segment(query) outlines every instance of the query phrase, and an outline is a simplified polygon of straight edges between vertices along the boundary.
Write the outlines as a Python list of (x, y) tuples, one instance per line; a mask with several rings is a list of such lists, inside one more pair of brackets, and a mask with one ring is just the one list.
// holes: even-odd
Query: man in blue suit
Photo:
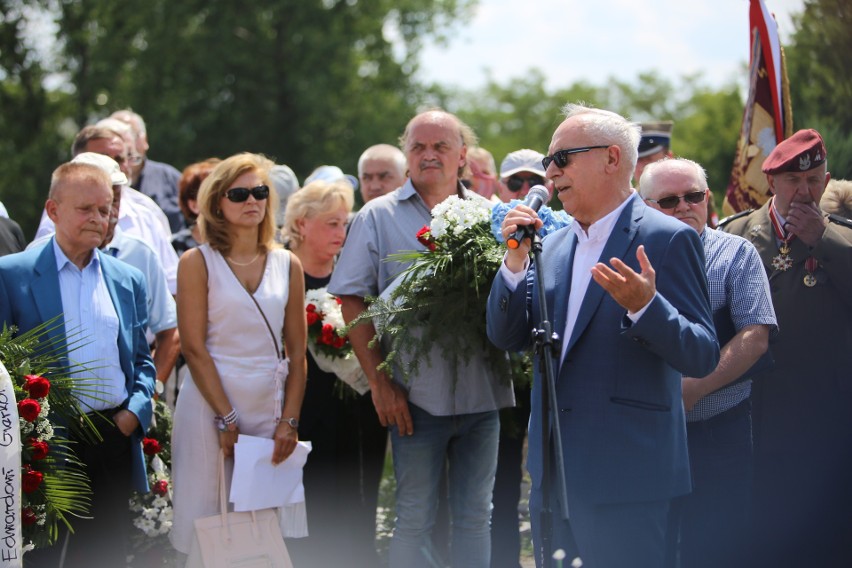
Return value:
[[(574, 216), (574, 224), (548, 236), (543, 242), (542, 274), (529, 264), (529, 240), (508, 253), (489, 295), (488, 336), (500, 349), (519, 350), (529, 347), (531, 329), (540, 326), (536, 288), (543, 284), (553, 329), (562, 337), (555, 360), (558, 422), (561, 434), (567, 485), (567, 512), (560, 507), (555, 483), (549, 495), (553, 514), (552, 547), (580, 555), (585, 568), (662, 567), (665, 554), (665, 529), (670, 500), (691, 490), (684, 413), (681, 397), (681, 376), (705, 376), (718, 364), (719, 350), (713, 329), (701, 243), (696, 231), (646, 206), (629, 184), (637, 159), (639, 128), (615, 113), (574, 105), (564, 107), (566, 118), (555, 131), (543, 165), (565, 210)], [(542, 375), (536, 367), (529, 434), (528, 468), (532, 479), (530, 504), (537, 563), (541, 566), (542, 452), (552, 452), (552, 438), (547, 448), (542, 448)], [(522, 204), (508, 213), (501, 228), (506, 236), (524, 225), (542, 226), (535, 212)]]
[[(113, 196), (110, 178), (105, 172), (89, 164), (63, 164), (53, 173), (46, 211), (56, 226), (56, 236), (43, 246), (0, 259), (0, 323), (25, 332), (60, 315), (62, 324), (49, 332), (45, 341), (60, 341), (66, 358), (63, 362), (72, 366), (72, 376), (94, 380), (75, 394), (81, 412), (86, 412), (103, 439), (98, 443), (76, 440), (73, 450), (84, 465), (92, 485), (91, 520), (74, 519), (74, 534), (61, 546), (55, 546), (27, 559), (45, 566), (58, 566), (59, 554), (65, 554), (64, 566), (122, 566), (126, 563), (125, 548), (129, 523), (128, 500), (132, 489), (148, 491), (141, 439), (152, 418), (152, 397), (156, 373), (144, 334), (147, 323), (146, 287), (141, 272), (97, 250), (106, 232)], [(66, 343), (65, 332), (75, 338)]]

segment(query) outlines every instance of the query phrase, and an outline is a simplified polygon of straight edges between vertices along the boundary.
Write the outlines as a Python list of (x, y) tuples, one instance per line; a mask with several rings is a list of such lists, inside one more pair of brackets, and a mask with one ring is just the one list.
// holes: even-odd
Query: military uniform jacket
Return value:
[[(832, 431), (852, 429), (849, 406), (852, 401), (852, 228), (840, 218), (831, 217), (820, 242), (812, 249), (796, 238), (790, 244), (792, 264), (786, 271), (773, 267), (773, 260), (781, 253), (769, 216), (769, 201), (758, 210), (725, 223), (722, 230), (743, 236), (757, 248), (768, 277), (780, 332), (770, 346), (775, 359), (775, 369), (756, 381), (752, 397), (755, 405), (755, 431), (767, 443), (781, 449), (794, 439), (806, 445)], [(807, 274), (806, 261), (811, 255), (818, 263), (813, 273), (816, 283), (809, 287), (805, 282)]]

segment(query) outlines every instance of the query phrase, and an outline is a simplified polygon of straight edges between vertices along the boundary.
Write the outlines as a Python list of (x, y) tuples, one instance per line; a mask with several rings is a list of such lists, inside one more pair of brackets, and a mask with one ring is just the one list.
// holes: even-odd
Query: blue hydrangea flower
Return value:
[[(543, 206), (538, 210), (538, 215), (544, 223), (542, 227), (538, 232), (542, 238), (548, 234), (571, 224), (574, 219), (563, 210), (555, 211), (547, 206)], [(496, 240), (501, 243), (505, 242), (501, 229), (502, 224), (506, 214), (518, 204), (523, 204), (523, 200), (514, 199), (507, 203), (501, 203), (497, 204), (492, 208), (491, 217), (491, 227), (492, 233)]]

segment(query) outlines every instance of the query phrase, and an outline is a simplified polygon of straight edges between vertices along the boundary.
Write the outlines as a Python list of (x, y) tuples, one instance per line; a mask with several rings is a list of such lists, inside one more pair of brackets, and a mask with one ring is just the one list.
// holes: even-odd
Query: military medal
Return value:
[(789, 255), (790, 249), (787, 242), (785, 240), (779, 249), (779, 254), (772, 259), (772, 265), (775, 270), (785, 271), (792, 267), (793, 261)]
[(813, 256), (806, 258), (805, 266), (807, 273), (803, 278), (804, 284), (808, 287), (814, 287), (818, 283), (814, 273), (818, 265), (817, 260)]
[[(789, 244), (795, 237), (795, 235), (787, 235), (780, 223), (776, 215), (773, 202), (769, 210), (770, 219), (776, 235), (781, 242), (779, 249), (779, 254), (772, 258), (772, 265), (775, 270), (786, 271), (791, 268), (793, 264), (793, 260), (790, 255), (790, 248)], [(807, 278), (805, 282), (809, 287), (814, 284), (808, 284)]]

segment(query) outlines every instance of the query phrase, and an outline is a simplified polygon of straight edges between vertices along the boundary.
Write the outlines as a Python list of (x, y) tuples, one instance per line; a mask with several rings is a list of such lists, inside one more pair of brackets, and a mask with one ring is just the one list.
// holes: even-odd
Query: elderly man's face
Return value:
[(390, 192), (403, 185), (405, 178), (400, 172), (396, 162), (390, 158), (373, 158), (363, 160), (360, 177), (360, 188), (363, 199), (365, 203), (380, 196)]
[(406, 150), (409, 173), (413, 185), (419, 189), (457, 184), (459, 170), (463, 167), (467, 149), (462, 145), (460, 132), (456, 123), (449, 116), (426, 114), (417, 118), (410, 126)]
[(49, 199), (46, 204), (47, 214), (55, 224), (57, 238), (60, 245), (69, 257), (89, 251), (100, 246), (107, 232), (114, 194), (112, 188), (105, 184), (78, 182), (69, 182), (58, 191), (54, 199)]
[(796, 202), (804, 204), (814, 204), (818, 205), (830, 177), (826, 169), (826, 164), (824, 163), (818, 167), (804, 172), (785, 172), (767, 176), (770, 188), (775, 195), (775, 205), (782, 216), (786, 217), (791, 203)]
[[(646, 200), (650, 199), (656, 201), (645, 201), (652, 207), (666, 214), (682, 221), (700, 233), (704, 230), (707, 220), (708, 202), (710, 198), (710, 193), (704, 185), (700, 177), (693, 168), (670, 161), (657, 167), (653, 177), (653, 186), (647, 189), (642, 188)], [(682, 197), (704, 192), (703, 198), (697, 203), (691, 203)], [(676, 204), (672, 208), (663, 207), (659, 204), (659, 200), (664, 200), (663, 205), (668, 205), (665, 198), (678, 198)]]
[(113, 185), (112, 188), (113, 196), (107, 230), (104, 238), (100, 246), (102, 247), (107, 245), (111, 241), (114, 236), (114, 231), (119, 219), (121, 195), (122, 189), (122, 185)]
[[(553, 182), (553, 188), (566, 211), (573, 216), (583, 225), (591, 224), (599, 218), (601, 210), (601, 197), (606, 178), (603, 171), (607, 164), (609, 148), (604, 147), (567, 155), (565, 165), (560, 167), (555, 160), (546, 169), (546, 177)], [(606, 141), (594, 138), (583, 130), (581, 117), (572, 117), (562, 122), (554, 134), (547, 154), (551, 156), (557, 151), (606, 145)]]
[(112, 138), (93, 139), (88, 142), (85, 147), (85, 151), (96, 153), (108, 156), (118, 163), (121, 170), (130, 180), (132, 167), (128, 159), (128, 155), (126, 147), (123, 141), (120, 137), (116, 136)]

